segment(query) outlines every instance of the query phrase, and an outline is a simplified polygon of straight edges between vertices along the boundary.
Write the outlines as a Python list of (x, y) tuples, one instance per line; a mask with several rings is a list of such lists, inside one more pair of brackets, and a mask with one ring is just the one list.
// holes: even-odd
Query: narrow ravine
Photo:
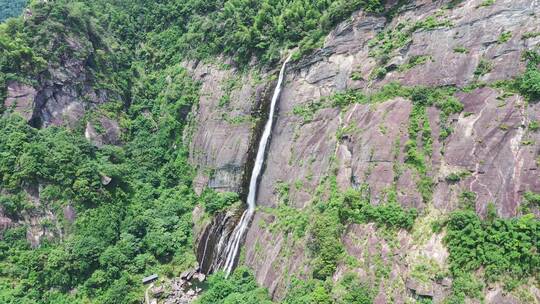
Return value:
[(259, 177), (260, 177), (264, 162), (266, 150), (268, 145), (273, 125), (276, 106), (276, 104), (279, 99), (282, 88), (282, 83), (284, 79), (286, 66), (290, 59), (290, 55), (284, 62), (281, 68), (279, 76), (271, 102), (270, 111), (268, 117), (258, 148), (253, 170), (251, 175), (247, 200), (247, 204), (248, 208), (244, 211), (240, 220), (236, 226), (225, 248), (225, 262), (222, 268), (228, 276), (232, 272), (241, 242), (253, 217), (255, 211)]

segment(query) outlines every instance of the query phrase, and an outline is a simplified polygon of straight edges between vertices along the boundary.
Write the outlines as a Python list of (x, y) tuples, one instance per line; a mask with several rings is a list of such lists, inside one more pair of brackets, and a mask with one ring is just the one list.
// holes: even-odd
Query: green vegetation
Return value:
[(236, 76), (234, 74), (231, 78), (227, 79), (223, 85), (222, 84), (223, 96), (220, 98), (219, 103), (219, 107), (223, 107), (227, 106), (230, 102), (231, 97), (230, 95), (234, 90), (239, 88), (241, 87), (240, 76)]
[(289, 195), (290, 188), (288, 184), (283, 182), (279, 182), (276, 187), (276, 190), (279, 195), (279, 202), (277, 208), (265, 208), (264, 211), (275, 216), (276, 217), (275, 221), (270, 224), (270, 231), (275, 232), (280, 232), (286, 235), (291, 233), (296, 240), (305, 236), (305, 235), (309, 220), (309, 213), (289, 205), (290, 204)]
[(453, 51), (456, 53), (460, 53), (465, 54), (469, 53), (469, 50), (466, 48), (462, 46), (458, 46), (453, 49)]
[(502, 44), (508, 42), (512, 36), (512, 32), (508, 31), (506, 31), (502, 33), (501, 34), (498, 38), (497, 43)]
[(219, 193), (215, 191), (210, 189), (206, 189), (201, 197), (202, 204), (205, 210), (208, 214), (213, 215), (220, 211), (222, 211), (226, 209), (235, 203), (240, 201), (240, 198), (238, 194), (233, 192), (229, 192)]
[[(41, 201), (62, 218), (62, 208), (70, 203), (77, 210), (78, 216), (74, 224), (64, 223), (66, 229), (73, 232), (64, 242), (46, 241), (37, 249), (31, 249), (26, 242), (26, 226), (6, 230), (0, 244), (0, 264), (4, 283), (0, 285), (0, 297), (3, 303), (58, 303), (62, 302), (81, 303), (91, 299), (100, 303), (139, 303), (141, 292), (140, 278), (155, 271), (167, 275), (177, 275), (193, 262), (191, 231), (191, 211), (198, 199), (191, 189), (191, 172), (185, 150), (174, 148), (185, 124), (179, 110), (198, 101), (197, 88), (182, 69), (171, 68), (166, 75), (144, 78), (134, 88), (135, 94), (143, 92), (132, 105), (129, 115), (128, 140), (123, 147), (105, 146), (99, 149), (89, 144), (81, 134), (61, 128), (34, 129), (17, 116), (7, 116), (0, 119), (0, 152), (3, 156), (0, 165), (0, 188), (7, 192), (0, 201), (14, 216), (32, 211), (33, 205), (28, 204), (24, 190), (33, 185), (42, 184)], [(101, 183), (101, 176), (112, 177), (112, 182), (106, 186)], [(166, 77), (173, 77), (175, 84), (167, 84)], [(78, 292), (66, 293), (75, 288)]]
[(427, 62), (431, 60), (433, 60), (431, 56), (427, 55), (421, 55), (417, 56), (412, 56), (408, 61), (408, 62), (402, 65), (397, 69), (400, 71), (405, 71), (413, 68), (419, 65), (425, 64)]
[(16, 17), (20, 15), (27, 4), (27, 0), (0, 0), (0, 22), (2, 22), (9, 18)]
[(447, 224), (447, 233), (445, 240), (449, 251), (450, 269), (455, 277), (460, 277), (463, 273), (472, 272), (482, 267), (485, 278), (488, 282), (492, 282), (503, 279), (509, 281), (522, 279), (539, 273), (540, 263), (540, 256), (538, 252), (538, 238), (540, 231), (539, 223), (532, 213), (519, 218), (509, 219), (494, 218), (483, 221), (471, 210), (464, 211), (457, 211), (451, 214)]
[[(449, 252), (450, 271), (454, 279), (452, 290), (452, 294), (448, 300), (449, 303), (464, 303), (466, 297), (471, 298), (482, 299), (485, 283), (504, 282), (505, 290), (511, 290), (527, 281), (530, 276), (539, 280), (540, 256), (538, 252), (538, 239), (540, 235), (540, 224), (533, 214), (527, 214), (517, 218), (505, 219), (498, 218), (494, 203), (488, 203), (486, 220), (481, 220), (475, 212), (476, 195), (472, 192), (463, 192), (460, 196), (462, 209), (451, 213), (445, 223), (446, 233), (444, 240)], [(536, 193), (526, 192), (524, 198), (527, 204), (540, 204), (540, 198)]]
[(452, 286), (452, 293), (449, 298), (446, 299), (446, 303), (451, 304), (462, 304), (466, 303), (466, 298), (476, 299), (483, 300), (483, 289), (485, 288), (485, 284), (482, 282), (472, 274), (468, 272), (463, 272), (458, 274), (454, 274), (454, 278)]
[(529, 52), (525, 54), (525, 58), (528, 62), (527, 68), (524, 74), (517, 78), (515, 85), (520, 94), (526, 97), (530, 101), (536, 101), (540, 100), (540, 71), (538, 65), (540, 62), (540, 54), (533, 52)]
[(317, 100), (319, 101), (310, 101), (310, 102), (294, 106), (292, 113), (297, 116), (300, 116), (303, 120), (303, 124), (308, 123), (312, 121), (314, 117), (314, 114), (320, 109), (327, 107), (323, 101), (321, 100)]
[(474, 76), (477, 78), (481, 77), (487, 74), (492, 71), (493, 67), (493, 64), (489, 61), (483, 58), (479, 60), (479, 62), (475, 71), (474, 72)]
[(531, 132), (535, 132), (539, 130), (540, 130), (540, 122), (539, 122), (535, 120), (534, 120), (529, 123), (528, 128)]
[[(14, 220), (25, 215), (39, 216), (44, 209), (53, 211), (57, 219), (63, 219), (63, 209), (69, 205), (78, 212), (74, 224), (64, 220), (56, 222), (41, 218), (41, 227), (57, 235), (63, 233), (63, 239), (42, 239), (40, 247), (32, 250), (26, 240), (26, 225), (4, 230), (0, 242), (0, 303), (139, 303), (143, 287), (140, 281), (145, 274), (158, 273), (164, 276), (174, 276), (193, 264), (191, 211), (199, 201), (191, 187), (192, 173), (181, 140), (188, 110), (198, 101), (198, 87), (181, 67), (170, 63), (166, 69), (154, 70), (134, 57), (107, 34), (95, 13), (114, 9), (109, 4), (96, 11), (80, 2), (56, 1), (47, 3), (32, 3), (32, 17), (25, 20), (13, 18), (0, 26), (0, 85), (3, 96), (6, 81), (14, 79), (33, 85), (37, 82), (36, 75), (46, 69), (47, 65), (61, 65), (66, 58), (77, 59), (87, 63), (95, 87), (105, 88), (124, 101), (114, 100), (89, 112), (86, 118), (95, 122), (95, 111), (121, 119), (123, 146), (94, 147), (85, 139), (80, 128), (51, 127), (40, 130), (32, 128), (21, 118), (15, 115), (3, 115), (0, 119), (0, 204)], [(35, 207), (27, 193), (40, 188), (40, 205)], [(68, 46), (67, 37), (76, 37), (82, 46), (78, 51)], [(104, 176), (112, 180), (106, 185), (101, 182)]]
[(351, 74), (351, 79), (356, 81), (363, 80), (364, 80), (362, 75), (361, 72), (357, 71), (356, 71)]
[(495, 2), (495, 0), (484, 0), (481, 4), (477, 6), (477, 8), (486, 7), (493, 5)]
[[(307, 53), (320, 45), (325, 35), (338, 23), (360, 8), (368, 12), (383, 12), (380, 0), (327, 1), (266, 1), (234, 0), (211, 2), (199, 0), (179, 1), (147, 1), (141, 0), (119, 1), (94, 0), (82, 2), (59, 0), (55, 1), (31, 1), (32, 17), (11, 19), (0, 26), (0, 99), (4, 99), (7, 82), (14, 80), (34, 86), (43, 81), (38, 75), (47, 77), (51, 66), (61, 66), (72, 60), (85, 62), (90, 86), (108, 91), (110, 102), (90, 110), (75, 129), (55, 127), (40, 130), (32, 128), (19, 116), (3, 115), (0, 119), (0, 203), (4, 213), (15, 219), (27, 214), (39, 214), (38, 208), (51, 209), (60, 220), (65, 206), (73, 206), (77, 212), (76, 222), (41, 220), (45, 229), (66, 232), (62, 240), (43, 240), (39, 249), (28, 248), (25, 226), (5, 230), (0, 239), (0, 303), (139, 303), (142, 294), (141, 277), (153, 273), (173, 277), (193, 264), (191, 211), (197, 203), (202, 204), (208, 214), (215, 214), (238, 201), (238, 194), (207, 191), (199, 198), (192, 191), (192, 170), (188, 164), (186, 150), (182, 141), (187, 112), (198, 99), (198, 89), (178, 63), (188, 59), (210, 60), (217, 55), (231, 56), (239, 67), (254, 62), (269, 64), (280, 59), (282, 50), (300, 46), (296, 56)], [(266, 291), (257, 288), (251, 275), (240, 267), (229, 281), (219, 273), (208, 281), (211, 287), (200, 302), (261, 303), (267, 300)], [(98, 120), (101, 115), (121, 120), (123, 146), (94, 147), (82, 135), (84, 122), (91, 121), (99, 133), (106, 131)], [(286, 226), (279, 229), (290, 230), (299, 236), (305, 229), (318, 236), (321, 258), (330, 237), (315, 227), (299, 228)], [(230, 103), (230, 93), (241, 84), (236, 77), (225, 82), (221, 107)], [(41, 186), (40, 195), (42, 206), (35, 206), (26, 192)], [(309, 227), (305, 218), (292, 215), (293, 221)], [(277, 211), (286, 218), (292, 209), (285, 206)], [(9, 1), (10, 6), (1, 6), (11, 10), (18, 2)], [(101, 180), (106, 177), (112, 179), (106, 186)]]
[(539, 207), (540, 207), (540, 193), (530, 192), (532, 191), (528, 191), (524, 193), (524, 197), (525, 201), (529, 204), (535, 205)]
[[(0, 303), (140, 303), (143, 287), (140, 282), (143, 276), (158, 272), (163, 277), (177, 276), (194, 263), (191, 213), (197, 204), (201, 204), (208, 215), (213, 215), (240, 201), (238, 194), (206, 190), (200, 197), (192, 191), (193, 170), (189, 165), (184, 140), (189, 111), (199, 98), (199, 89), (179, 63), (187, 59), (211, 60), (218, 55), (230, 56), (242, 68), (251, 63), (270, 64), (280, 59), (282, 50), (299, 47), (295, 59), (321, 45), (323, 37), (338, 23), (360, 8), (375, 13), (383, 12), (383, 0), (260, 1), (248, 0), (77, 1), (58, 0), (31, 2), (32, 17), (11, 19), (0, 25), (0, 99), (4, 99), (7, 82), (14, 80), (37, 87), (49, 76), (48, 67), (58, 67), (74, 59), (85, 62), (90, 86), (110, 92), (108, 102), (89, 110), (76, 128), (54, 127), (35, 129), (22, 118), (0, 107), (0, 205), (2, 213), (16, 220), (51, 209), (58, 221), (40, 217), (41, 228), (62, 238), (43, 239), (39, 248), (31, 248), (26, 240), (29, 227), (22, 225), (5, 230), (0, 236)], [(311, 205), (305, 210), (296, 209), (288, 197), (290, 185), (278, 184), (280, 199), (278, 207), (266, 212), (276, 216), (269, 229), (306, 242), (312, 271), (304, 281), (294, 279), (283, 303), (372, 303), (374, 294), (349, 273), (336, 283), (330, 281), (340, 263), (352, 265), (357, 261), (346, 253), (342, 240), (348, 224), (374, 223), (378, 230), (394, 235), (400, 229), (410, 230), (418, 217), (416, 209), (405, 209), (398, 203), (395, 185), (389, 185), (379, 205), (372, 205), (367, 186), (339, 192), (335, 176), (329, 176), (322, 182)], [(494, 204), (488, 204), (487, 220), (481, 220), (471, 209), (476, 205), (476, 194), (464, 191), (459, 197), (463, 210), (453, 212), (447, 220), (445, 241), (449, 250), (450, 271), (454, 278), (451, 303), (462, 303), (466, 297), (481, 298), (484, 282), (505, 281), (507, 290), (517, 285), (521, 277), (538, 276), (540, 263), (538, 255), (539, 223), (531, 214), (514, 219), (498, 219)], [(456, 88), (405, 87), (397, 83), (391, 83), (369, 94), (357, 90), (337, 93), (327, 98), (295, 107), (292, 112), (308, 122), (324, 107), (346, 108), (353, 104), (376, 104), (397, 97), (408, 98), (412, 104), (404, 162), (415, 171), (415, 182), (426, 204), (430, 200), (434, 185), (429, 174), (433, 144), (432, 132), (427, 109), (432, 106), (440, 110), (441, 141), (451, 134), (448, 117), (463, 110), (463, 106), (454, 96)], [(266, 290), (258, 287), (250, 271), (240, 266), (228, 280), (223, 273), (213, 274), (208, 281), (208, 288), (198, 303), (270, 303)], [(382, 64), (374, 70), (371, 79), (383, 79), (388, 71), (384, 66), (393, 52), (407, 46), (416, 32), (450, 26), (451, 22), (438, 15), (413, 23), (400, 23), (393, 29), (382, 32), (370, 42), (370, 54)], [(529, 102), (540, 100), (540, 55), (528, 51), (526, 72), (515, 80), (500, 85), (526, 97)], [(100, 134), (105, 131), (99, 122), (100, 115), (119, 119), (123, 134), (121, 146), (94, 147), (83, 136), (82, 127), (86, 121), (92, 122)], [(413, 269), (413, 275), (422, 280), (437, 279), (437, 269), (431, 261), (424, 261)], [(240, 78), (233, 77), (222, 84), (225, 91), (219, 105), (225, 107), (231, 102), (231, 92), (241, 86)], [(19, 13), (25, 2), (1, 1), (1, 20)], [(523, 205), (533, 209), (540, 206), (539, 193), (525, 192)], [(403, 71), (427, 62), (432, 57), (424, 55), (411, 58), (399, 69)], [(493, 65), (483, 58), (474, 74), (478, 78), (491, 71)], [(378, 277), (389, 276), (390, 270), (377, 259), (374, 263)], [(78, 211), (74, 223), (64, 219), (63, 210), (69, 206)], [(339, 128), (335, 135), (340, 138), (355, 131), (352, 125)], [(466, 173), (454, 172), (445, 177), (448, 182), (458, 182)], [(249, 116), (223, 118), (234, 123), (249, 121)], [(36, 205), (29, 193), (39, 191), (41, 205)], [(499, 37), (499, 43), (506, 43), (512, 36), (506, 32)], [(529, 126), (531, 133), (538, 130), (538, 122), (532, 121)], [(464, 47), (455, 47), (455, 53), (468, 53)], [(297, 180), (293, 187), (299, 191), (304, 185)], [(536, 37), (538, 33), (526, 33), (522, 39)], [(361, 80), (359, 73), (353, 73), (352, 79)]]
[[(117, 35), (125, 38), (131, 45), (136, 45), (146, 37), (149, 41), (142, 52), (153, 62), (182, 57), (204, 59), (214, 55), (225, 54), (234, 58), (237, 63), (246, 64), (255, 56), (266, 64), (280, 59), (280, 50), (300, 46), (296, 58), (321, 45), (323, 37), (339, 22), (347, 18), (356, 10), (362, 8), (368, 12), (381, 12), (383, 7), (379, 0), (328, 1), (322, 0), (307, 2), (300, 0), (284, 1), (266, 0), (262, 1), (244, 0), (229, 0), (210, 3), (202, 0), (178, 1), (170, 0), (154, 2), (139, 0), (133, 0), (124, 4), (118, 3), (111, 4), (104, 0), (95, 0), (97, 9), (101, 5), (107, 8), (118, 6), (124, 10), (115, 10), (111, 17), (104, 15), (113, 30), (118, 31)], [(132, 18), (140, 18), (142, 22), (131, 22)], [(152, 33), (149, 38), (144, 36), (146, 32)]]
[(514, 93), (520, 94), (522, 96), (529, 102), (536, 102), (540, 100), (540, 71), (538, 67), (540, 63), (540, 54), (535, 51), (527, 51), (523, 53), (523, 60), (527, 62), (527, 66), (525, 72), (514, 79), (495, 82), (492, 86), (501, 89), (509, 94)]
[(537, 37), (540, 36), (540, 32), (527, 32), (522, 35), (522, 39), (524, 40)]
[(238, 267), (228, 279), (223, 272), (216, 273), (208, 277), (208, 289), (203, 293), (201, 297), (197, 299), (195, 303), (200, 304), (231, 303), (244, 304), (271, 304), (267, 290), (258, 286), (250, 270), (245, 267)]
[(370, 80), (379, 80), (384, 79), (384, 78), (388, 72), (386, 68), (382, 67), (376, 67), (372, 72), (369, 77)]
[(341, 238), (348, 224), (355, 223), (374, 223), (380, 228), (392, 232), (402, 229), (411, 229), (418, 212), (414, 209), (403, 209), (396, 200), (396, 196), (389, 195), (385, 203), (375, 206), (370, 203), (369, 191), (366, 186), (356, 190), (352, 189), (342, 192), (338, 190), (335, 176), (326, 178), (317, 189), (316, 197), (310, 206), (302, 210), (289, 206), (289, 185), (285, 183), (279, 183), (276, 190), (279, 194), (280, 200), (277, 208), (265, 208), (264, 211), (274, 215), (275, 219), (270, 225), (270, 231), (292, 235), (297, 240), (306, 237), (311, 260), (313, 283), (318, 284), (332, 276), (336, 269), (338, 262), (346, 260), (346, 256)]
[(397, 24), (393, 29), (389, 29), (381, 32), (369, 42), (370, 52), (370, 56), (378, 59), (381, 64), (385, 64), (390, 58), (391, 52), (403, 48), (411, 42), (413, 33), (417, 31), (424, 30), (428, 31), (438, 28), (451, 26), (451, 22), (449, 20), (441, 19), (435, 16), (430, 16), (422, 20), (412, 23), (406, 22)]
[(361, 304), (373, 304), (374, 292), (360, 283), (356, 274), (347, 273), (343, 277), (337, 284), (333, 284), (327, 281), (325, 282), (317, 280), (302, 280), (294, 279), (288, 289), (287, 295), (282, 302), (284, 304), (305, 304), (309, 303), (328, 304), (346, 304), (350, 303)]
[(463, 178), (470, 175), (470, 173), (466, 171), (462, 171), (458, 172), (453, 172), (449, 174), (445, 177), (445, 180), (450, 183), (456, 183), (460, 181)]

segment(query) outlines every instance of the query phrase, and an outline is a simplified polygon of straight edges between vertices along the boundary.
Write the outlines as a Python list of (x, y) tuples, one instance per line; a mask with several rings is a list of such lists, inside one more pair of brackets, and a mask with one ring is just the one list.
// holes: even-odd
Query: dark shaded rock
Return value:
[[(2, 231), (12, 227), (13, 225), (13, 221), (8, 217), (4, 215), (2, 208), (0, 208), (0, 232), (2, 232)], [(1, 235), (0, 233), (0, 237), (1, 239)]]

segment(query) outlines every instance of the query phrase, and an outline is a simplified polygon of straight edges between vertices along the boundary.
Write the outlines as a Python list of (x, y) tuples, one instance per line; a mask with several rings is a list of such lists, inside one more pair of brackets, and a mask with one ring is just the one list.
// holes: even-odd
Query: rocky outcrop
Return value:
[[(104, 145), (117, 145), (121, 144), (121, 131), (118, 121), (102, 116), (94, 123), (90, 121), (87, 122), (85, 130), (85, 137), (96, 146), (100, 147)], [(96, 124), (99, 126), (99, 130), (96, 126)]]
[[(404, 163), (409, 121), (412, 105), (410, 100), (398, 97), (377, 104), (354, 104), (346, 108), (316, 107), (309, 119), (295, 114), (297, 107), (309, 108), (326, 96), (350, 89), (375, 92), (392, 81), (407, 86), (452, 86), (463, 88), (474, 83), (507, 80), (523, 72), (525, 64), (521, 59), (522, 53), (540, 45), (540, 37), (524, 38), (525, 33), (540, 31), (537, 19), (540, 9), (538, 2), (501, 0), (486, 5), (480, 0), (462, 2), (446, 10), (447, 1), (414, 1), (402, 7), (391, 21), (381, 16), (369, 16), (359, 11), (349, 20), (339, 25), (327, 38), (323, 48), (289, 67), (256, 204), (273, 209), (278, 203), (277, 185), (283, 182), (297, 187), (290, 187), (289, 202), (300, 210), (309, 205), (317, 188), (324, 176), (334, 172), (342, 190), (367, 183), (373, 205), (384, 202), (388, 187), (395, 184), (399, 201), (403, 206), (419, 208), (426, 214), (441, 214), (459, 207), (459, 194), (468, 191), (476, 193), (476, 211), (483, 216), (489, 203), (493, 203), (500, 217), (518, 216), (523, 193), (530, 190), (540, 192), (539, 155), (540, 133), (528, 128), (529, 122), (540, 119), (540, 104), (526, 102), (522, 97), (481, 85), (455, 94), (464, 107), (462, 113), (450, 115), (448, 121), (453, 131), (449, 137), (440, 138), (440, 110), (434, 107), (427, 108), (434, 153), (429, 157), (427, 177), (434, 182), (432, 200), (425, 202), (418, 188), (419, 173)], [(429, 297), (438, 303), (449, 293), (450, 278), (414, 278), (415, 261), (423, 261), (434, 267), (445, 267), (447, 253), (441, 242), (441, 236), (425, 231), (401, 232), (394, 245), (378, 235), (371, 225), (349, 227), (343, 241), (349, 254), (364, 262), (354, 267), (341, 265), (335, 275), (336, 280), (346, 271), (354, 271), (378, 290), (377, 303), (404, 303), (408, 298)], [(309, 272), (309, 256), (302, 241), (268, 230), (274, 216), (259, 209), (246, 237), (244, 262), (253, 268), (258, 282), (269, 288), (274, 297), (279, 298), (284, 294), (291, 274), (299, 276)], [(201, 100), (201, 115), (193, 142), (192, 161), (201, 168), (213, 168), (223, 172), (226, 163), (240, 168), (248, 160), (247, 147), (252, 129), (245, 126), (235, 129), (220, 117), (222, 112), (217, 105), (222, 93), (209, 89), (223, 81), (224, 71), (206, 70), (204, 80), (210, 93)], [(405, 43), (389, 48), (381, 38), (383, 32), (396, 36), (399, 31)], [(234, 102), (237, 109), (250, 109), (255, 103), (244, 95), (236, 95)], [(377, 260), (388, 269), (387, 280), (377, 282), (374, 268)], [(492, 291), (487, 303), (512, 301)], [(216, 184), (199, 174), (196, 189)], [(463, 173), (459, 181), (451, 182), (446, 178), (453, 173)], [(421, 63), (409, 64), (419, 57), (427, 59)], [(427, 234), (428, 240), (419, 240), (418, 234)], [(239, 183), (225, 183), (228, 190)], [(196, 151), (208, 151), (206, 157)], [(214, 176), (229, 176), (220, 172)]]
[(30, 121), (32, 118), (35, 105), (35, 100), (37, 92), (32, 86), (26, 85), (15, 81), (9, 83), (7, 87), (7, 97), (4, 102), (4, 106), (8, 109), (10, 109), (15, 112), (22, 116), (25, 120)]
[[(35, 127), (42, 128), (52, 126), (62, 126), (73, 129), (85, 129), (86, 138), (96, 146), (111, 144), (116, 145), (121, 144), (121, 129), (118, 122), (114, 119), (100, 114), (94, 119), (85, 124), (87, 115), (106, 102), (113, 100), (121, 101), (120, 95), (112, 90), (100, 88), (97, 81), (94, 68), (90, 64), (99, 48), (91, 43), (88, 37), (80, 36), (72, 36), (68, 33), (53, 33), (54, 38), (48, 46), (52, 49), (58, 48), (62, 45), (66, 47), (65, 51), (56, 59), (49, 62), (47, 67), (40, 73), (32, 76), (32, 81), (25, 82), (11, 81), (7, 83), (7, 97), (3, 102), (7, 113), (16, 113), (23, 117), (28, 123)], [(0, 232), (9, 227), (22, 226), (27, 226), (27, 239), (32, 247), (37, 247), (43, 239), (54, 239), (62, 238), (64, 225), (59, 222), (62, 215), (62, 211), (58, 216), (51, 206), (44, 205), (40, 199), (40, 185), (28, 185), (24, 192), (33, 206), (16, 217), (12, 215), (7, 215), (0, 211)], [(76, 217), (75, 209), (69, 205), (63, 209), (63, 215), (67, 223), (72, 223)]]
[(267, 76), (256, 73), (250, 74), (243, 74), (231, 68), (222, 68), (212, 65), (197, 63), (189, 63), (185, 65), (196, 80), (201, 82), (201, 98), (193, 116), (195, 120), (192, 127), (188, 129), (190, 140), (190, 161), (197, 167), (197, 174), (194, 181), (195, 189), (199, 194), (206, 186), (221, 191), (243, 192), (243, 183), (248, 183), (249, 176), (245, 173), (251, 171), (251, 155), (255, 155), (254, 143), (258, 137), (256, 127), (260, 122), (268, 102), (268, 98), (271, 82), (264, 80)]
[[(40, 199), (40, 195), (43, 187), (39, 185), (27, 185), (23, 187), (24, 199), (28, 205), (24, 210), (15, 214), (7, 213), (0, 205), (0, 239), (2, 236), (2, 232), (8, 228), (19, 227), (26, 227), (26, 238), (31, 247), (35, 248), (39, 246), (42, 240), (62, 239), (64, 233), (64, 229), (70, 225), (61, 225), (57, 216), (54, 212), (52, 207)], [(65, 220), (69, 223), (73, 223), (76, 216), (76, 211), (72, 206), (68, 205), (63, 210)], [(10, 196), (5, 192), (0, 189), (0, 194), (3, 200), (18, 199)]]
[[(113, 51), (102, 48), (95, 33), (88, 35), (93, 37), (87, 37), (80, 33), (71, 33), (69, 28), (61, 33), (52, 33), (47, 47), (51, 54), (58, 54), (54, 50), (61, 48), (65, 50), (55, 58), (50, 58), (47, 67), (38, 74), (30, 76), (32, 85), (13, 80), (7, 84), (7, 97), (3, 104), (9, 112), (15, 112), (19, 114), (35, 127), (64, 126), (71, 128), (82, 127), (81, 122), (87, 112), (106, 102), (113, 100), (123, 100), (116, 89), (110, 89), (100, 84), (97, 75), (100, 71), (95, 62), (99, 52), (108, 53)], [(114, 84), (108, 84), (108, 87), (114, 87)]]

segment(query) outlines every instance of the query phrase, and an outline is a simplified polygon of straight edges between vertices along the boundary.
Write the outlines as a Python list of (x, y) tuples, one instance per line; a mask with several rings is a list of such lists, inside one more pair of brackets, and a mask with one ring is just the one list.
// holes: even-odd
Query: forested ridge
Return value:
[[(140, 279), (155, 272), (163, 278), (173, 278), (196, 266), (193, 209), (201, 205), (205, 219), (239, 203), (239, 193), (220, 193), (207, 189), (199, 196), (193, 189), (196, 169), (188, 161), (194, 109), (205, 93), (184, 67), (187, 61), (233, 65), (237, 71), (272, 69), (290, 51), (296, 61), (321, 47), (327, 34), (359, 8), (374, 16), (391, 18), (396, 11), (386, 8), (383, 0), (78, 0), (29, 1), (28, 12), (20, 16), (26, 2), (0, 1), (0, 41), (0, 101), (6, 99), (8, 86), (16, 83), (44, 91), (67, 85), (76, 93), (92, 91), (81, 99), (85, 101), (85, 114), (73, 123), (44, 125), (36, 111), (25, 116), (0, 102), (0, 212), (16, 224), (0, 232), (0, 303), (140, 303), (145, 291)], [(454, 279), (447, 303), (465, 303), (466, 299), (483, 300), (483, 290), (490, 284), (501, 284), (508, 293), (527, 282), (540, 280), (539, 223), (531, 210), (540, 207), (539, 193), (525, 192), (519, 218), (501, 219), (491, 203), (484, 217), (477, 216), (475, 192), (459, 193), (460, 207), (426, 224), (426, 211), (402, 207), (395, 184), (387, 186), (382, 203), (373, 206), (369, 187), (363, 185), (343, 191), (338, 189), (337, 170), (333, 170), (321, 178), (309, 207), (299, 210), (290, 197), (290, 188), (303, 188), (302, 184), (279, 183), (275, 190), (279, 199), (275, 208), (260, 208), (275, 219), (271, 224), (255, 223), (303, 244), (310, 259), (308, 271), (297, 277), (291, 275), (280, 302), (287, 304), (373, 303), (377, 293), (354, 272), (333, 279), (340, 265), (357, 266), (360, 262), (348, 253), (343, 240), (351, 225), (370, 225), (392, 245), (398, 247), (395, 236), (404, 232), (413, 234), (420, 224), (424, 233), (445, 235), (442, 240), (448, 252), (448, 268), (431, 273), (426, 264), (413, 275), (441, 283), (445, 277)], [(524, 97), (525, 102), (535, 103), (540, 95), (540, 54), (534, 50), (523, 54), (524, 72), (512, 79), (491, 84), (476, 82), (464, 88), (405, 86), (393, 81), (367, 92), (351, 89), (291, 109), (303, 123), (309, 123), (320, 109), (332, 107), (338, 111), (361, 104), (373, 106), (397, 98), (410, 100), (412, 110), (405, 131), (410, 139), (405, 144), (403, 166), (394, 170), (410, 169), (420, 177), (414, 182), (421, 193), (421, 200), (428, 205), (433, 196), (435, 177), (428, 174), (433, 147), (429, 109), (440, 110), (440, 138), (444, 140), (453, 133), (449, 116), (470, 116), (456, 96), (487, 86)], [(273, 303), (267, 290), (257, 284), (251, 269), (241, 265), (228, 279), (222, 271), (210, 276), (197, 303)], [(415, 30), (427, 31), (451, 24), (430, 16), (412, 25), (398, 24), (396, 32), (382, 31), (370, 41), (371, 55), (381, 67), (376, 69), (371, 80), (385, 78), (389, 53), (408, 44)], [(117, 144), (95, 144), (84, 137), (90, 123), (99, 135), (106, 134), (102, 118), (117, 121), (121, 132)], [(372, 261), (377, 284), (383, 284), (393, 271), (380, 260)], [(29, 221), (37, 219), (46, 234), (32, 247)], [(432, 59), (426, 54), (397, 67), (405, 71)], [(450, 184), (463, 180), (470, 172), (453, 172), (442, 179)], [(345, 140), (354, 130), (347, 126), (336, 130), (337, 141)], [(493, 67), (481, 60), (475, 75), (480, 78)], [(82, 66), (76, 78), (64, 66)], [(537, 120), (522, 128), (538, 130)], [(431, 299), (416, 297), (417, 303), (431, 303)], [(76, 219), (65, 215), (75, 209)], [(467, 54), (464, 47), (453, 52)], [(449, 1), (451, 6), (463, 1)]]

